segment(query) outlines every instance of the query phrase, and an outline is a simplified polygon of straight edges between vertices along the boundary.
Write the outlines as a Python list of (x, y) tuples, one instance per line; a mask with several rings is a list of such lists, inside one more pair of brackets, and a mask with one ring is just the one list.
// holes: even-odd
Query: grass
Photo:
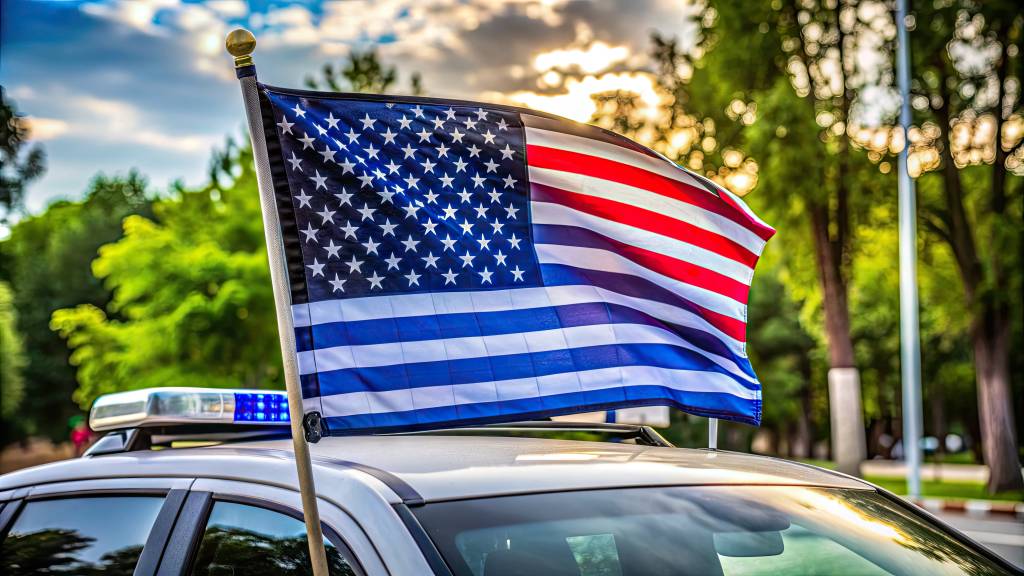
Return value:
[[(1024, 491), (1009, 491), (992, 495), (987, 492), (985, 485), (980, 483), (946, 482), (923, 480), (921, 491), (923, 497), (957, 500), (969, 500), (974, 499), (1024, 502)], [(868, 476), (864, 479), (897, 494), (903, 495), (907, 493), (905, 480), (897, 478), (892, 478)]]

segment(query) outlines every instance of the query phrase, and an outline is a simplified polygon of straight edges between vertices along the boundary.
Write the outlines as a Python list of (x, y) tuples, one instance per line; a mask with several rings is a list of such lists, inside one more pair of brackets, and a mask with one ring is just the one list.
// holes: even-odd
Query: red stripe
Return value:
[(744, 212), (708, 192), (647, 170), (611, 160), (585, 154), (541, 146), (527, 144), (527, 161), (530, 166), (580, 174), (636, 187), (690, 204), (725, 217), (748, 229), (766, 241), (774, 234), (774, 230), (754, 221)]
[(628, 204), (539, 184), (531, 183), (531, 200), (557, 203), (588, 214), (682, 241), (703, 248), (752, 268), (757, 264), (758, 256), (739, 244), (724, 236), (698, 227), (679, 219)]

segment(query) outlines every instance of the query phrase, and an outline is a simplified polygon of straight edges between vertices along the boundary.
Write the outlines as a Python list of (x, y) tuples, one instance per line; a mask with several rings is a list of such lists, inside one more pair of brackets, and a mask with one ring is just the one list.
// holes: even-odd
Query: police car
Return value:
[[(310, 446), (331, 575), (571, 576), (817, 574), (1003, 574), (1015, 571), (1010, 565), (913, 505), (860, 480), (814, 467), (765, 457), (709, 450), (675, 448), (648, 427), (537, 422), (418, 434), (328, 438)], [(117, 394), (98, 399), (89, 419), (93, 429), (107, 432), (84, 457), (0, 476), (0, 574), (270, 575), (310, 573), (284, 393), (168, 388)], [(551, 439), (551, 433), (580, 436), (578, 440)]]

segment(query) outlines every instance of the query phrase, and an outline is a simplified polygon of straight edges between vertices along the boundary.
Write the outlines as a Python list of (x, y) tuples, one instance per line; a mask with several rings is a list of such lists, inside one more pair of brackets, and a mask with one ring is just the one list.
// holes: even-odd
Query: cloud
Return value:
[(51, 140), (65, 134), (69, 131), (69, 126), (67, 122), (58, 119), (29, 116), (21, 119), (28, 131), (29, 138), (34, 141), (42, 141)]

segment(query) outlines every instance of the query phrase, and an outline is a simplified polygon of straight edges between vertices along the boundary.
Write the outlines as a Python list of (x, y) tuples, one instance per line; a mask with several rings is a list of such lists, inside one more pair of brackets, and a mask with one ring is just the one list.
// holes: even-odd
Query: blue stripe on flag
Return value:
[(759, 423), (761, 414), (761, 399), (750, 400), (723, 393), (689, 392), (661, 386), (638, 385), (629, 387), (578, 392), (523, 399), (468, 404), (385, 413), (330, 417), (321, 420), (332, 435), (358, 434), (370, 428), (386, 431), (405, 431), (437, 427), (446, 423), (456, 426), (472, 426), (478, 424), (536, 419), (582, 411), (597, 411), (649, 405), (669, 405), (699, 416), (714, 417), (728, 417), (733, 420), (754, 424)]

